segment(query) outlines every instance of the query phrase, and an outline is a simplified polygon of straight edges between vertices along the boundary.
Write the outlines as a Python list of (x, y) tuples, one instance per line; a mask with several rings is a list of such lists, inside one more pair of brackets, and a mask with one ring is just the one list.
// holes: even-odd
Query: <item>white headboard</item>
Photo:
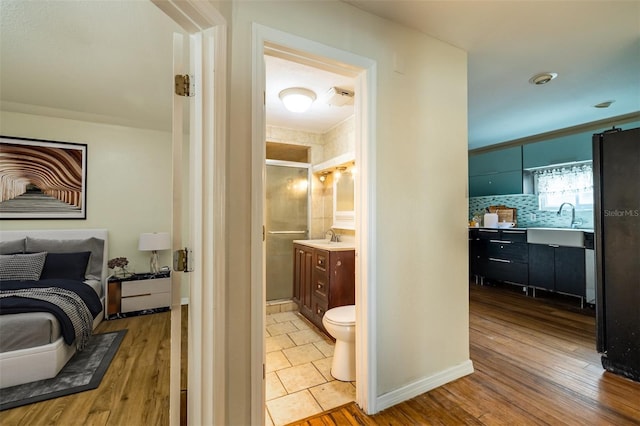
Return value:
[[(101, 279), (103, 286), (106, 286), (106, 280), (109, 274), (107, 265), (108, 261), (108, 231), (105, 229), (62, 229), (60, 230), (22, 230), (0, 231), (0, 241), (9, 241), (18, 240), (26, 237), (48, 239), (68, 240), (83, 239), (95, 237), (104, 241), (103, 256), (102, 275)], [(106, 294), (106, 289), (103, 294)]]

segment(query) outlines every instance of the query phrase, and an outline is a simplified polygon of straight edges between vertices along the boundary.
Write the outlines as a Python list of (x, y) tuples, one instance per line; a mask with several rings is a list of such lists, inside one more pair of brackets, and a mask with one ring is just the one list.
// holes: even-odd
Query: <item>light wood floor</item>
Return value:
[(169, 367), (170, 345), (170, 312), (155, 314), (108, 321), (103, 321), (98, 327), (95, 333), (101, 333), (124, 329), (128, 330), (115, 356), (100, 385), (97, 389), (0, 412), (0, 424), (4, 426), (15, 425), (119, 425), (125, 426), (150, 425), (169, 425)]
[(595, 350), (595, 319), (593, 315), (586, 315), (577, 308), (561, 306), (554, 302), (530, 298), (509, 290), (471, 285), (470, 303), (470, 351), (475, 373), (383, 411), (374, 416), (366, 416), (354, 403), (295, 424), (300, 425), (422, 425), (433, 424), (456, 425), (640, 425), (640, 384), (604, 371), (601, 367), (600, 358)]
[[(299, 424), (312, 425), (359, 425), (494, 424), (525, 425), (531, 424), (622, 425), (640, 425), (640, 384), (603, 371), (595, 347), (595, 320), (593, 316), (585, 315), (543, 300), (528, 298), (512, 291), (472, 285), (470, 307), (470, 344), (475, 373), (369, 417), (352, 404)], [(168, 406), (170, 313), (162, 313), (145, 316), (104, 322), (99, 326), (98, 333), (125, 328), (129, 330), (99, 389), (0, 412), (0, 425), (168, 425)]]

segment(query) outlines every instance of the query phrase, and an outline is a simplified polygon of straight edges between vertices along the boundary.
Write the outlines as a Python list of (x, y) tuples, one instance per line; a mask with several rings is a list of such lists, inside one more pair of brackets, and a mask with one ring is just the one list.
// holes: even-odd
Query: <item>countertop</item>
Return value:
[(346, 241), (336, 242), (332, 242), (326, 239), (317, 239), (315, 240), (294, 240), (293, 243), (299, 244), (311, 247), (329, 251), (344, 251), (355, 250), (355, 242)]
[(499, 228), (477, 227), (468, 227), (469, 230), (478, 229), (501, 230), (520, 230), (525, 231), (531, 229), (549, 230), (572, 231), (578, 231), (586, 233), (593, 233), (595, 229), (587, 228), (570, 228), (538, 227), (532, 227), (526, 228), (522, 227), (504, 228)]

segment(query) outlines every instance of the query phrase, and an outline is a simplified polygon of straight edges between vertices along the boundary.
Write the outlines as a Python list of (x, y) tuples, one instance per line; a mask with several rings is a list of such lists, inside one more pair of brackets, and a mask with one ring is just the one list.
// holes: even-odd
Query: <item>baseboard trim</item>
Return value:
[(379, 396), (376, 402), (376, 411), (378, 412), (404, 401), (431, 390), (457, 379), (473, 373), (474, 371), (472, 360), (468, 360), (462, 363), (428, 377), (426, 377), (395, 390)]

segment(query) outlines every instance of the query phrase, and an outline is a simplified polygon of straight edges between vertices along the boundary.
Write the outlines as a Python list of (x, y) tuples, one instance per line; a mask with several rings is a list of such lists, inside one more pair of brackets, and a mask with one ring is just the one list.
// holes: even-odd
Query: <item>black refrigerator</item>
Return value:
[(636, 381), (640, 381), (640, 128), (622, 131), (615, 129), (593, 136), (593, 154), (596, 276), (597, 351), (602, 354), (602, 365), (608, 371), (619, 374)]

